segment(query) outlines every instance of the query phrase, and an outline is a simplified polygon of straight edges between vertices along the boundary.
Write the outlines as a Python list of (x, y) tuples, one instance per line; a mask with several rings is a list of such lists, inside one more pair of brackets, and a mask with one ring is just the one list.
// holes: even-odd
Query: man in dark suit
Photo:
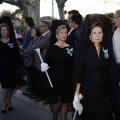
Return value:
[[(76, 45), (75, 39), (76, 41), (76, 31), (73, 25), (73, 23), (72, 16), (76, 14), (80, 14), (79, 11), (75, 10), (72, 10), (68, 12), (68, 22), (70, 29), (68, 32), (68, 35), (67, 42), (70, 46), (71, 44), (76, 50), (75, 45), (76, 47), (75, 43)], [(70, 108), (71, 106), (74, 114), (75, 111), (72, 105), (70, 103)], [(80, 115), (79, 117), (77, 113), (76, 119), (80, 119), (81, 117)], [(76, 84), (72, 85), (74, 86), (73, 89), (75, 89)], [(73, 94), (73, 96), (74, 96), (74, 95)]]
[(72, 25), (72, 20), (71, 19), (72, 15), (77, 14), (79, 14), (79, 11), (75, 10), (72, 10), (68, 12), (68, 22), (70, 29), (68, 33), (67, 43), (73, 46), (75, 46), (75, 32), (76, 32)]
[(72, 25), (75, 30), (75, 43), (74, 41), (75, 49), (76, 49), (78, 41), (79, 41), (82, 29), (83, 19), (82, 20), (82, 15), (80, 14), (74, 14), (74, 16), (73, 14), (71, 18), (72, 22)]

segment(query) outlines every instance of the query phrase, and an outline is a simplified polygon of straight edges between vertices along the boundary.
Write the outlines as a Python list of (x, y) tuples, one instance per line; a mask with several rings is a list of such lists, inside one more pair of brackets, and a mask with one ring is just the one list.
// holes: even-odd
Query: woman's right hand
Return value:
[(43, 62), (42, 64), (41, 62), (41, 71), (44, 72), (48, 70), (49, 68), (48, 64)]
[(77, 91), (74, 96), (73, 105), (73, 106), (76, 111), (78, 111), (79, 116), (82, 112), (83, 111), (83, 107), (81, 103), (80, 102), (80, 101), (83, 97), (83, 95), (78, 93)]

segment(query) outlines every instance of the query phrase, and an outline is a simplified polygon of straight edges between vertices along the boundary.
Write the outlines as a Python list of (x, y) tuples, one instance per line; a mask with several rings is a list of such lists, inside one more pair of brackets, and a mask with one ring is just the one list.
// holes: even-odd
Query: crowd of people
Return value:
[(87, 14), (84, 20), (81, 14), (76, 10), (72, 10), (68, 12), (68, 18), (67, 22), (62, 20), (52, 20), (51, 26), (47, 21), (40, 21), (39, 26), (35, 26), (33, 18), (29, 17), (25, 18), (24, 22), (24, 26), (27, 31), (25, 35), (21, 35), (20, 31), (15, 34), (12, 23), (9, 17), (5, 16), (0, 19), (0, 79), (2, 90), (2, 102), (1, 113), (6, 113), (6, 109), (13, 111), (14, 109), (12, 105), (11, 100), (13, 93), (15, 87), (20, 84), (22, 79), (26, 77), (27, 79), (25, 83), (27, 86), (27, 90), (22, 92), (22, 94), (37, 102), (42, 101), (42, 104), (45, 105), (49, 104), (51, 111), (53, 114), (53, 120), (57, 120), (60, 112), (61, 114), (61, 120), (67, 120), (67, 114), (70, 107), (73, 113), (73, 120), (120, 120), (120, 44), (120, 10), (116, 10), (114, 15), (113, 22), (117, 28), (113, 33), (113, 25), (110, 19), (106, 15), (100, 14)]

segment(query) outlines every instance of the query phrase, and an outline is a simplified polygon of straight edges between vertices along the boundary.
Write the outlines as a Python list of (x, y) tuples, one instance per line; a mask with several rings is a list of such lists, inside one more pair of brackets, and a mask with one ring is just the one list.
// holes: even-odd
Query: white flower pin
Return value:
[(13, 48), (13, 43), (8, 43), (7, 45), (11, 48)]
[(72, 56), (73, 50), (73, 48), (69, 49), (70, 48), (66, 48), (67, 52), (67, 55), (68, 53), (71, 57)]
[(104, 54), (104, 56), (107, 60), (109, 58), (108, 49), (104, 49), (104, 47), (102, 47)]

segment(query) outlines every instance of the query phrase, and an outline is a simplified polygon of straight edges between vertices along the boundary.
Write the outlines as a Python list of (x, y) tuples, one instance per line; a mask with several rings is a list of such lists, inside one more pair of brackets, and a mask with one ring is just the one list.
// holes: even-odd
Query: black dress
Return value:
[(61, 48), (56, 45), (51, 45), (48, 50), (44, 61), (48, 64), (50, 68), (49, 69), (50, 80), (51, 79), (53, 86), (53, 88), (51, 88), (51, 103), (53, 103), (57, 102), (58, 98), (59, 98), (62, 103), (66, 103), (71, 102), (73, 98), (72, 97), (73, 93), (72, 95), (73, 89), (72, 77), (73, 65), (74, 58), (73, 51), (73, 47), (70, 46), (68, 47)]
[(16, 77), (17, 79), (17, 70), (19, 62), (18, 58), (19, 59), (20, 58), (17, 44), (14, 43), (10, 41), (11, 42), (5, 43), (4, 43), (0, 41), (0, 80), (2, 88), (14, 88), (16, 85), (17, 81)]
[(80, 84), (81, 82), (81, 87), (80, 91), (83, 95), (84, 97), (81, 102), (83, 106), (82, 119), (83, 120), (113, 120), (112, 116), (111, 105), (110, 94), (110, 90), (109, 85), (110, 87), (109, 74), (109, 57), (108, 59), (104, 57), (104, 53), (102, 48), (101, 46), (100, 54), (99, 58), (94, 44), (91, 42), (86, 53), (85, 60), (83, 65), (82, 70), (79, 74), (81, 77)]

